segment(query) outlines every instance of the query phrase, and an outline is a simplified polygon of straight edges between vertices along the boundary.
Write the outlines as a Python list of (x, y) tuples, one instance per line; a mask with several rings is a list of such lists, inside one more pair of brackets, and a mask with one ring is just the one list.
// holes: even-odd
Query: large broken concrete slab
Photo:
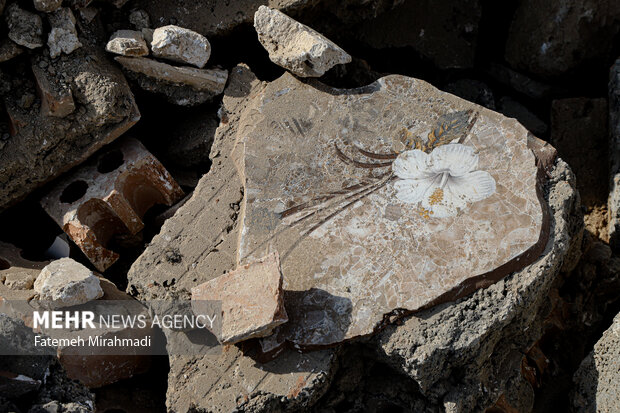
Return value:
[(617, 410), (620, 399), (620, 313), (614, 319), (612, 324), (595, 345), (593, 350), (582, 362), (574, 377), (575, 386), (572, 403), (573, 411), (586, 413), (603, 412), (612, 412)]
[[(140, 116), (131, 91), (119, 69), (109, 62), (103, 51), (97, 47), (85, 46), (66, 56), (53, 60), (42, 57), (33, 64), (48, 69), (37, 72), (37, 77), (45, 80), (40, 86), (41, 99), (28, 106), (20, 104), (20, 97), (29, 94), (35, 95), (35, 85), (26, 73), (22, 82), (13, 82), (17, 86), (3, 97), (9, 117), (11, 136), (0, 150), (0, 210), (16, 202), (38, 187), (83, 161), (104, 145), (114, 140), (137, 122)], [(74, 101), (75, 109), (70, 108), (70, 101)]]
[(279, 328), (278, 340), (309, 348), (334, 344), (375, 331), (384, 324), (385, 316), (398, 310), (417, 310), (462, 297), (490, 284), (536, 260), (547, 242), (548, 208), (539, 191), (537, 159), (528, 143), (529, 132), (518, 122), (438, 90), (423, 81), (401, 76), (388, 76), (362, 89), (331, 89), (319, 83), (303, 83), (287, 73), (269, 84), (241, 116), (235, 158), (243, 180), (246, 194), (241, 207), (242, 224), (238, 260), (242, 265), (275, 250), (281, 255), (288, 323)]
[(174, 66), (148, 58), (119, 56), (114, 59), (122, 65), (129, 77), (133, 79), (145, 90), (162, 95), (170, 102), (182, 106), (191, 106), (203, 103), (222, 93), (226, 84), (228, 74), (226, 70), (218, 69), (201, 69), (185, 66)]
[(580, 257), (583, 222), (579, 197), (575, 187), (575, 177), (565, 162), (561, 160), (547, 170), (551, 176), (542, 191), (550, 206), (551, 230), (545, 249), (535, 262), (492, 285), (456, 302), (443, 304), (406, 317), (401, 325), (389, 325), (371, 341), (376, 345), (378, 357), (400, 372), (413, 379), (421, 393), (420, 399), (430, 411), (438, 410), (457, 412), (483, 411), (500, 400), (513, 409), (504, 411), (531, 411), (534, 395), (534, 388), (525, 378), (526, 354), (539, 339), (545, 329), (553, 328), (555, 308), (551, 299), (553, 289), (558, 287), (562, 281), (561, 272), (572, 271)]
[[(229, 84), (224, 94), (220, 126), (217, 131), (210, 156), (213, 163), (210, 171), (202, 178), (190, 200), (178, 210), (174, 216), (166, 221), (160, 232), (134, 264), (128, 274), (128, 292), (144, 301), (151, 299), (189, 299), (191, 288), (221, 275), (236, 266), (237, 244), (240, 228), (237, 222), (240, 202), (243, 197), (243, 188), (230, 154), (239, 122), (239, 115), (264, 86), (245, 66), (238, 66), (232, 70)], [(257, 351), (233, 346), (223, 347), (221, 355), (190, 356), (176, 355), (170, 356), (170, 372), (168, 380), (167, 407), (170, 411), (186, 412), (191, 408), (207, 411), (231, 411), (238, 407), (248, 411), (270, 411), (286, 408), (301, 408), (311, 405), (327, 388), (336, 368), (335, 350), (326, 350), (310, 354), (303, 354), (286, 350), (275, 360), (265, 363), (259, 361)]]

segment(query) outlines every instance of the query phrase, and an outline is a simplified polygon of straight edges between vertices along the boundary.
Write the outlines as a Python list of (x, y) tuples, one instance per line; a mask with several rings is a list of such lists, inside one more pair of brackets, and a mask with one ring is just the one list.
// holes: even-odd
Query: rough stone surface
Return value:
[(80, 248), (99, 271), (104, 271), (118, 259), (118, 254), (105, 247), (114, 234), (136, 234), (145, 227), (142, 219), (147, 210), (155, 204), (172, 205), (184, 195), (182, 190), (162, 164), (136, 140), (128, 138), (112, 146), (58, 182), (40, 202), (46, 211)]
[(574, 377), (575, 386), (572, 402), (573, 411), (586, 413), (603, 412), (612, 412), (617, 411), (620, 398), (620, 313), (614, 319), (612, 325), (595, 345), (593, 350), (582, 362)]
[(6, 20), (9, 30), (8, 37), (13, 41), (19, 45), (30, 49), (34, 49), (43, 46), (43, 25), (41, 17), (38, 15), (22, 9), (16, 3), (12, 3), (6, 8), (5, 15)]
[(372, 340), (377, 344), (378, 357), (415, 381), (420, 391), (424, 406), (430, 411), (437, 409), (452, 412), (483, 411), (502, 399), (516, 411), (531, 411), (533, 400), (533, 387), (524, 378), (526, 355), (540, 337), (543, 329), (553, 321), (554, 308), (548, 298), (561, 281), (558, 275), (563, 267), (572, 268), (579, 259), (573, 252), (581, 249), (580, 235), (583, 229), (579, 198), (575, 186), (575, 178), (565, 162), (559, 159), (549, 172), (551, 176), (543, 191), (549, 203), (552, 223), (550, 236), (544, 251), (537, 261), (485, 289), (480, 290), (465, 299), (431, 308), (404, 319), (402, 325), (390, 325)]
[[(151, 357), (147, 355), (135, 354), (129, 351), (118, 354), (104, 354), (86, 355), (79, 349), (65, 348), (59, 347), (57, 353), (60, 362), (69, 378), (79, 381), (89, 388), (96, 388), (127, 379), (147, 371), (151, 364)], [(103, 292), (102, 301), (121, 300), (128, 313), (148, 317), (148, 310), (125, 293), (118, 290), (114, 284), (105, 278), (98, 278)], [(148, 329), (136, 329), (128, 327), (121, 329), (114, 330), (114, 335), (123, 338), (141, 338), (154, 332)], [(100, 324), (96, 335), (107, 338), (112, 330)], [(82, 335), (81, 331), (77, 330), (62, 337), (71, 338)], [(44, 331), (53, 338), (53, 330)]]
[(618, 22), (620, 18), (620, 3), (615, 0), (591, 0), (581, 1), (569, 0), (553, 1), (526, 0), (519, 3), (510, 28), (505, 55), (507, 61), (515, 68), (539, 75), (546, 76), (559, 75), (576, 68), (590, 60), (595, 59), (605, 61), (612, 50), (612, 42), (608, 39), (613, 39), (620, 29)]
[(609, 170), (608, 159), (608, 145), (609, 141), (607, 123), (608, 112), (606, 98), (567, 98), (553, 101), (551, 107), (551, 143), (557, 148), (559, 155), (571, 166), (578, 178), (577, 186), (583, 203), (588, 207), (607, 204), (608, 195), (608, 174)]
[(38, 93), (41, 100), (41, 112), (44, 116), (65, 117), (72, 113), (75, 109), (75, 104), (69, 84), (62, 82), (56, 82), (54, 77), (50, 75), (48, 71), (42, 69), (37, 65), (33, 65), (32, 70), (34, 74)]
[(74, 112), (63, 118), (45, 116), (41, 114), (41, 103), (37, 100), (27, 108), (20, 104), (20, 98), (28, 93), (35, 94), (35, 85), (26, 77), (19, 82), (14, 82), (11, 91), (3, 96), (8, 115), (11, 135), (0, 150), (0, 210), (24, 197), (33, 190), (83, 161), (101, 147), (115, 139), (136, 123), (140, 116), (130, 89), (121, 72), (108, 61), (104, 51), (97, 47), (84, 46), (71, 54), (58, 59), (50, 60), (43, 58), (35, 59), (35, 64), (46, 63), (50, 83), (71, 90), (76, 107)]
[(200, 34), (191, 30), (172, 25), (168, 25), (154, 30), (151, 45), (151, 49), (154, 56), (181, 63), (190, 64), (202, 69), (210, 57), (211, 52), (211, 48), (210, 44), (206, 38)]
[(49, 20), (52, 28), (49, 34), (47, 43), (50, 50), (50, 56), (53, 58), (59, 57), (61, 53), (69, 54), (82, 46), (79, 40), (75, 25), (76, 21), (72, 11), (67, 7), (63, 7), (49, 15)]
[(268, 52), (271, 61), (301, 77), (319, 77), (334, 66), (351, 62), (351, 56), (327, 38), (314, 30), (298, 22), (279, 11), (265, 6), (260, 6), (254, 17), (254, 26), (257, 32), (259, 41)]
[(42, 412), (37, 406), (51, 404), (57, 406), (55, 412), (95, 412), (94, 396), (83, 385), (78, 382), (68, 379), (65, 372), (56, 360), (55, 351), (41, 351), (41, 347), (34, 347), (34, 332), (21, 321), (13, 319), (4, 314), (0, 313), (0, 348), (4, 354), (14, 354), (27, 351), (31, 355), (15, 357), (0, 356), (0, 370), (5, 374), (1, 375), (6, 378), (7, 374), (20, 376), (30, 380), (18, 380), (23, 383), (18, 388), (13, 381), (9, 394), (2, 392), (4, 379), (0, 377), (0, 397), (15, 399), (21, 395), (19, 389), (25, 390), (23, 382), (38, 382), (37, 387), (29, 387), (27, 396), (19, 402), (21, 407), (31, 407), (31, 412)]
[(117, 30), (111, 37), (106, 46), (106, 50), (109, 52), (125, 56), (145, 56), (149, 54), (149, 50), (143, 36), (142, 32), (130, 30)]
[(481, 16), (481, 6), (478, 0), (455, 1), (447, 0), (402, 1), (392, 9), (378, 16), (370, 21), (362, 21), (355, 31), (360, 41), (374, 48), (396, 48), (411, 47), (438, 67), (444, 69), (473, 67), (478, 33), (478, 27)]
[[(270, 251), (280, 252), (289, 322), (278, 329), (278, 340), (305, 347), (328, 345), (371, 333), (382, 325), (385, 315), (398, 309), (415, 310), (461, 297), (494, 282), (534, 261), (545, 246), (547, 233), (547, 207), (537, 191), (537, 161), (528, 144), (528, 131), (515, 121), (442, 92), (420, 80), (399, 76), (387, 76), (364, 88), (347, 90), (328, 88), (318, 83), (308, 85), (286, 74), (270, 84), (244, 115), (237, 139), (236, 161), (243, 177), (246, 196), (241, 205), (242, 229), (238, 258), (241, 264), (260, 258)], [(431, 175), (427, 184), (420, 183), (422, 194), (408, 202), (409, 190), (398, 166), (411, 147), (426, 148), (415, 156), (431, 156), (427, 162), (440, 162), (434, 155), (453, 150), (477, 151), (477, 162), (468, 172), (492, 181), (492, 189), (481, 181), (472, 191), (484, 195), (451, 211), (450, 192), (461, 199), (461, 189), (441, 189), (438, 196), (431, 179), (449, 179)], [(455, 157), (436, 168), (453, 168), (462, 161)]]
[(12, 59), (17, 56), (23, 53), (23, 49), (16, 44), (12, 41), (8, 39), (3, 39), (0, 43), (0, 63), (5, 62)]
[(609, 220), (609, 236), (610, 244), (615, 251), (620, 251), (620, 59), (618, 59), (612, 67), (610, 71), (609, 90), (609, 124), (610, 146), (609, 150), (610, 164), (610, 193), (608, 202)]
[(275, 253), (192, 288), (192, 300), (215, 300), (222, 301), (222, 330), (218, 340), (224, 344), (230, 344), (258, 337), (264, 337), (272, 334), (274, 328), (288, 321), (283, 302), (282, 277), (278, 253)]
[[(202, 179), (191, 197), (164, 226), (145, 251), (132, 266), (128, 274), (128, 292), (142, 300), (183, 298), (190, 299), (190, 288), (214, 278), (235, 267), (239, 227), (237, 220), (240, 202), (243, 196), (242, 184), (230, 156), (241, 113), (263, 86), (244, 65), (232, 69), (230, 81), (224, 94), (221, 120), (211, 152), (212, 168)], [(336, 366), (336, 358), (333, 349), (303, 354), (286, 350), (276, 359), (266, 363), (258, 361), (256, 349), (241, 349), (236, 346), (226, 346), (220, 356), (171, 356), (166, 407), (171, 411), (185, 412), (192, 408), (208, 411), (229, 411), (239, 407), (249, 411), (275, 411), (286, 408), (295, 409), (307, 408), (321, 396), (328, 386)], [(169, 260), (171, 251), (178, 260)]]
[[(129, 353), (119, 354), (113, 351), (109, 353), (88, 354), (83, 348), (65, 347), (61, 345), (56, 349), (50, 350), (59, 360), (69, 378), (76, 380), (90, 388), (96, 388), (122, 380), (144, 372), (150, 367), (151, 356)], [(32, 310), (41, 310), (41, 304), (45, 307), (45, 303), (32, 299), (36, 295), (31, 285), (26, 289), (13, 290), (4, 281), (4, 285), (0, 284), (0, 312), (9, 315), (13, 318), (23, 320), (27, 327), (33, 328)], [(98, 284), (104, 294), (99, 298), (109, 303), (112, 300), (120, 300), (126, 314), (148, 316), (148, 310), (125, 293), (118, 290), (114, 284), (105, 278), (98, 278)], [(0, 245), (0, 254), (16, 264), (13, 271), (8, 270), (0, 271), (0, 277), (4, 276), (18, 280), (26, 280), (37, 270), (33, 267), (44, 267), (46, 263), (30, 262), (13, 258), (16, 249)], [(79, 337), (84, 338), (84, 333), (80, 330), (63, 330), (38, 328), (36, 333), (41, 333), (54, 339), (71, 339)], [(115, 329), (113, 334), (122, 338), (142, 338), (145, 334), (154, 333), (148, 329), (136, 329), (128, 327), (123, 329)], [(99, 325), (97, 331), (89, 330), (88, 334), (105, 338), (109, 338), (111, 334), (111, 329), (104, 325)], [(117, 312), (121, 310), (119, 306)]]
[(115, 60), (122, 65), (129, 77), (134, 79), (145, 90), (163, 95), (169, 102), (183, 106), (191, 106), (205, 102), (222, 93), (228, 77), (227, 71), (219, 69), (202, 69), (172, 66), (168, 64), (145, 58), (138, 58), (116, 57)]
[(136, 30), (140, 31), (143, 29), (147, 29), (151, 27), (150, 17), (146, 11), (142, 10), (133, 10), (129, 15), (129, 20), (135, 29)]
[(100, 286), (99, 280), (92, 271), (81, 264), (69, 258), (62, 258), (51, 263), (44, 267), (34, 283), (34, 289), (39, 295), (39, 300), (49, 302), (51, 308), (59, 308), (82, 304), (99, 298), (103, 296), (103, 291)]
[[(32, 288), (34, 281), (38, 276), (42, 268), (49, 263), (47, 261), (39, 262), (30, 261), (23, 258), (20, 250), (11, 244), (0, 242), (0, 284), (11, 290), (28, 290)], [(7, 298), (0, 293), (0, 298)]]
[(36, 10), (44, 12), (48, 12), (48, 13), (56, 11), (61, 6), (62, 2), (62, 0), (33, 0), (34, 6)]

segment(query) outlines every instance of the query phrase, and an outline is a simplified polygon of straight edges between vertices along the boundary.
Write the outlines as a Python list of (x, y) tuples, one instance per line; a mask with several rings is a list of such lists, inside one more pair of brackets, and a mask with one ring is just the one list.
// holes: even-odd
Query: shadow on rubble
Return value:
[[(283, 374), (302, 371), (312, 371), (314, 367), (312, 360), (321, 359), (332, 350), (325, 352), (308, 353), (308, 351), (325, 349), (336, 346), (342, 343), (351, 324), (353, 307), (350, 299), (333, 295), (324, 290), (313, 288), (306, 291), (295, 291), (285, 290), (284, 295), (284, 302), (289, 318), (288, 322), (277, 328), (271, 337), (242, 344), (240, 347), (245, 356), (252, 358), (264, 370), (276, 374)], [(314, 354), (305, 358), (307, 362), (299, 363), (302, 356), (298, 354), (300, 349), (309, 354)]]

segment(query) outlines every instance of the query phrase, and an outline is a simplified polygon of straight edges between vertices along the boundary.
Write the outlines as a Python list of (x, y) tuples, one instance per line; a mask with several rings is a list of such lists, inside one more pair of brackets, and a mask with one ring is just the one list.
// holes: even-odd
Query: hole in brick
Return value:
[(99, 160), (97, 167), (98, 172), (102, 173), (108, 173), (113, 171), (119, 168), (123, 164), (124, 160), (123, 153), (117, 149), (108, 152), (102, 155)]
[(66, 187), (63, 191), (60, 197), (60, 201), (63, 203), (70, 203), (74, 202), (78, 200), (84, 196), (88, 188), (88, 184), (85, 181), (80, 180), (73, 182)]
[(0, 270), (6, 270), (10, 268), (11, 266), (7, 261), (1, 258), (0, 259)]

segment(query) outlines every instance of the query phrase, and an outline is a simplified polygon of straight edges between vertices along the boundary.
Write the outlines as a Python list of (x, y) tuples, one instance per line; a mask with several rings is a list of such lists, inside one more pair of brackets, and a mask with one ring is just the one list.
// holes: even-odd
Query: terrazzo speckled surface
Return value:
[(364, 88), (348, 90), (331, 89), (316, 82), (303, 83), (288, 74), (269, 84), (247, 109), (239, 124), (235, 160), (245, 185), (238, 263), (248, 263), (276, 250), (280, 253), (289, 322), (263, 344), (266, 349), (285, 341), (301, 347), (324, 346), (369, 333), (380, 325), (385, 315), (397, 309), (414, 310), (470, 292), (471, 282), (483, 275), (526, 264), (536, 258), (522, 255), (547, 241), (541, 238), (544, 211), (537, 194), (537, 160), (528, 146), (528, 132), (514, 120), (442, 92), (423, 81), (396, 75), (385, 77)]

